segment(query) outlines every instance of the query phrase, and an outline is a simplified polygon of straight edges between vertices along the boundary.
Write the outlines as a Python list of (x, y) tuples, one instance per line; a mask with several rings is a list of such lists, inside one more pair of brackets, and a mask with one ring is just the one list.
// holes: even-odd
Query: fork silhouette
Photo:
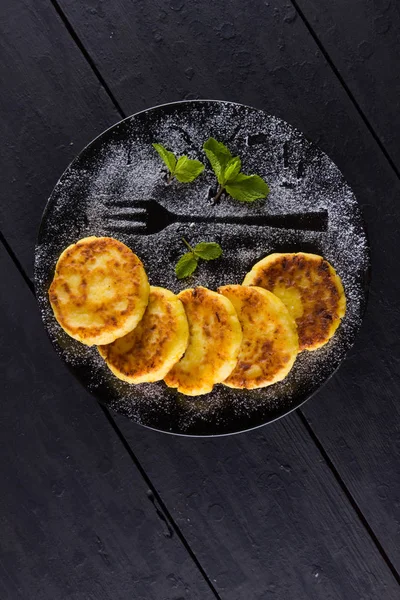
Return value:
[(123, 204), (118, 211), (111, 214), (109, 223), (114, 230), (129, 231), (145, 234), (154, 234), (160, 232), (172, 223), (190, 223), (197, 222), (264, 226), (288, 229), (295, 229), (322, 232), (327, 230), (328, 222), (328, 211), (267, 215), (237, 216), (208, 216), (175, 214), (153, 200), (135, 202), (131, 205)]

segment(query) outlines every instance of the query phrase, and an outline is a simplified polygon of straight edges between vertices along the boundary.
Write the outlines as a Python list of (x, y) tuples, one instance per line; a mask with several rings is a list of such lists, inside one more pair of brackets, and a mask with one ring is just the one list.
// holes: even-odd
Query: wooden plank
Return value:
[[(188, 4), (180, 0), (167, 7), (159, 1), (132, 4), (126, 0), (105, 4), (94, 0), (84, 5), (67, 0), (61, 0), (61, 6), (126, 114), (142, 109), (147, 105), (196, 96), (222, 98), (248, 103), (279, 115), (300, 128), (335, 160), (352, 186), (364, 210), (371, 243), (374, 279), (364, 330), (351, 358), (325, 390), (306, 406), (305, 414), (385, 550), (400, 570), (399, 529), (392, 524), (400, 519), (398, 503), (395, 499), (399, 486), (398, 461), (393, 459), (398, 451), (399, 419), (397, 397), (398, 383), (396, 375), (387, 375), (391, 367), (397, 365), (399, 353), (396, 339), (384, 324), (391, 322), (393, 333), (399, 330), (399, 311), (395, 308), (399, 294), (398, 263), (393, 249), (399, 244), (395, 221), (399, 214), (399, 181), (343, 88), (330, 68), (295, 10), (282, 0), (261, 4), (251, 1), (245, 4), (235, 0), (225, 6), (222, 19), (219, 9), (211, 3)], [(391, 490), (388, 498), (379, 486), (384, 479)], [(129, 424), (122, 429), (129, 435)], [(390, 359), (384, 348), (390, 348)]]
[(2, 281), (7, 281), (0, 298), (1, 329), (0, 362), (2, 369), (2, 408), (0, 416), (0, 468), (2, 476), (0, 499), (1, 530), (0, 547), (0, 596), (2, 600), (31, 599), (109, 600), (179, 598), (202, 600), (215, 598), (181, 542), (167, 522), (125, 449), (107, 422), (98, 403), (82, 390), (56, 357), (44, 333), (34, 298), (4, 249), (0, 245), (0, 272)]
[(119, 115), (62, 24), (52, 6), (44, 2), (3, 0), (0, 5), (0, 75), (3, 89), (0, 95), (0, 108), (2, 115), (8, 115), (0, 121), (0, 134), (2, 141), (2, 168), (0, 174), (0, 185), (3, 192), (3, 197), (0, 207), (0, 228), (29, 273), (33, 273), (33, 250), (42, 211), (54, 185), (68, 164), (80, 150), (100, 132), (119, 119)]
[(295, 0), (302, 13), (342, 77), (354, 99), (378, 136), (399, 171), (400, 171), (400, 150), (398, 142), (398, 122), (400, 87), (400, 70), (399, 66), (400, 48), (400, 6), (398, 2), (387, 0), (353, 0), (349, 11), (349, 3), (345, 0), (336, 0), (332, 2), (328, 0)]

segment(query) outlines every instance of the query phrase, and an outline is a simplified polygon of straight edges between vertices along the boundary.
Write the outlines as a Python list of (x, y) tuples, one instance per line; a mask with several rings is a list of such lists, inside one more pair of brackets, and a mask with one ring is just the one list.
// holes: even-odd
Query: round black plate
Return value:
[[(367, 295), (369, 264), (368, 246), (359, 207), (353, 193), (332, 161), (302, 134), (284, 121), (247, 106), (217, 101), (189, 101), (160, 106), (134, 115), (115, 125), (92, 142), (67, 169), (54, 189), (44, 212), (35, 255), (35, 279), (37, 296), (45, 326), (56, 349), (80, 381), (104, 404), (143, 425), (163, 431), (189, 435), (216, 435), (238, 432), (268, 423), (298, 407), (323, 385), (337, 368), (352, 344), (362, 319)], [(262, 390), (238, 391), (218, 385), (211, 394), (196, 398), (186, 397), (166, 387), (163, 382), (133, 386), (119, 380), (108, 370), (95, 348), (88, 348), (72, 339), (59, 327), (53, 316), (47, 293), (58, 257), (66, 246), (88, 235), (112, 236), (126, 243), (144, 262), (151, 284), (167, 287), (176, 292), (199, 284), (211, 288), (230, 283), (240, 283), (255, 262), (274, 251), (310, 251), (322, 255), (334, 265), (343, 281), (347, 298), (347, 313), (334, 338), (319, 351), (301, 353), (286, 380)], [(215, 179), (202, 150), (202, 143), (211, 136), (227, 144), (233, 154), (241, 155), (244, 173), (257, 173), (268, 181), (271, 191), (267, 200), (249, 204), (222, 197), (217, 205), (211, 199), (216, 189)], [(204, 174), (191, 184), (166, 183), (161, 161), (150, 144), (157, 141), (178, 154), (186, 154), (207, 164)], [(181, 236), (194, 244), (200, 241), (218, 241), (224, 250), (222, 259), (202, 263), (193, 278), (179, 282), (174, 275), (174, 264), (185, 251)], [(327, 210), (328, 220), (326, 231), (318, 231), (246, 225), (248, 216), (268, 214), (288, 215)], [(176, 214), (208, 218), (212, 222), (173, 223), (159, 233), (150, 233), (154, 224), (143, 225), (135, 211), (135, 203), (154, 200)], [(238, 224), (227, 224), (231, 217), (238, 217)], [(289, 215), (282, 224), (289, 226)]]

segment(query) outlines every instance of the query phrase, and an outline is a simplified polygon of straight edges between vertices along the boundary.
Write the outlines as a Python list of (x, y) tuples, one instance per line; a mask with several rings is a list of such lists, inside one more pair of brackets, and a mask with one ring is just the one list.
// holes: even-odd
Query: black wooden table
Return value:
[[(0, 510), (0, 600), (137, 600), (225, 600), (396, 599), (400, 597), (400, 390), (399, 307), (400, 125), (400, 4), (394, 0), (231, 0), (227, 3), (198, 0), (2, 0), (0, 4), (1, 92), (1, 350), (2, 386), (0, 419), (1, 465)], [(356, 345), (333, 380), (302, 409), (273, 425), (239, 436), (214, 439), (185, 439), (152, 432), (104, 409), (77, 384), (51, 348), (41, 324), (32, 287), (33, 249), (43, 206), (60, 174), (85, 144), (122, 117), (162, 102), (196, 98), (228, 99), (259, 107), (292, 123), (327, 152), (343, 172), (363, 208), (371, 244), (373, 277), (366, 319)]]

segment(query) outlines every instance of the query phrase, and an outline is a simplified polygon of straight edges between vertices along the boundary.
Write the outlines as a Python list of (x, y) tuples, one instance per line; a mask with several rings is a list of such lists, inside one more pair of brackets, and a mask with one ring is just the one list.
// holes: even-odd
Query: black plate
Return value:
[[(217, 435), (238, 432), (269, 423), (298, 407), (323, 385), (338, 367), (353, 342), (362, 320), (367, 294), (369, 266), (369, 251), (360, 211), (353, 193), (332, 161), (302, 134), (282, 120), (246, 106), (221, 101), (189, 101), (160, 106), (134, 115), (115, 125), (93, 141), (67, 169), (54, 189), (43, 215), (35, 256), (36, 291), (45, 326), (56, 349), (77, 377), (102, 403), (146, 426), (168, 432), (190, 435)], [(89, 235), (110, 235), (126, 243), (144, 262), (151, 284), (167, 287), (176, 292), (199, 284), (214, 289), (219, 285), (241, 282), (254, 263), (274, 251), (310, 251), (322, 255), (335, 266), (343, 281), (347, 298), (347, 313), (334, 338), (319, 351), (301, 353), (286, 380), (262, 390), (238, 391), (217, 385), (212, 394), (196, 398), (185, 397), (161, 383), (132, 386), (116, 379), (102, 361), (95, 348), (87, 348), (64, 333), (53, 317), (47, 294), (57, 259), (67, 245)], [(188, 154), (207, 163), (201, 145), (210, 135), (226, 143), (232, 152), (241, 156), (244, 172), (260, 174), (269, 183), (271, 192), (267, 200), (246, 205), (223, 196), (217, 205), (211, 199), (216, 188), (214, 175), (209, 167), (193, 184), (166, 183), (160, 160), (150, 144), (156, 140), (178, 154)], [(200, 241), (219, 241), (224, 251), (222, 259), (202, 264), (194, 276), (187, 281), (177, 281), (173, 267), (184, 250), (182, 236), (194, 244)], [(257, 215), (288, 215), (327, 210), (328, 224), (326, 231), (264, 227), (246, 224), (246, 218)], [(193, 222), (173, 223), (159, 233), (149, 234), (148, 229), (135, 222), (134, 202), (155, 200), (172, 211), (190, 218)], [(289, 216), (283, 219), (283, 225), (293, 226)], [(226, 224), (233, 217), (237, 218), (237, 224)], [(210, 219), (206, 224), (197, 221), (202, 218)]]

